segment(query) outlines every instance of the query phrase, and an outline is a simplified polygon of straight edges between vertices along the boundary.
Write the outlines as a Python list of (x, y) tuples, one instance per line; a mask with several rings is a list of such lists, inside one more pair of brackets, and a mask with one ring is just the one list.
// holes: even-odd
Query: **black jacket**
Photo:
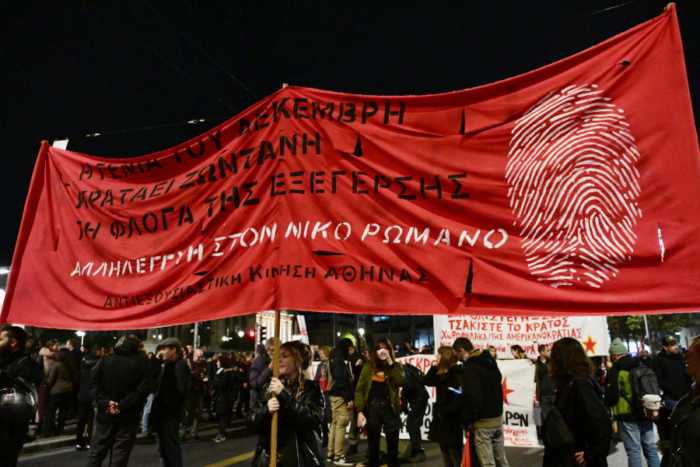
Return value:
[(607, 467), (607, 462), (606, 458), (609, 452), (612, 435), (612, 423), (607, 411), (601, 400), (602, 394), (600, 387), (593, 378), (577, 378), (562, 390), (557, 392), (555, 405), (561, 414), (574, 439), (574, 444), (571, 449), (563, 451), (553, 451), (545, 448), (543, 467), (574, 467), (574, 453), (583, 451), (587, 467)]
[(464, 365), (463, 382), (462, 407), (460, 415), (461, 424), (465, 429), (479, 420), (500, 417), (503, 413), (503, 392), (501, 382), (502, 376), (495, 360), (489, 352), (475, 351), (470, 356)]
[[(127, 339), (110, 354), (99, 361), (93, 370), (89, 390), (94, 392), (97, 409), (96, 420), (101, 423), (123, 424), (128, 423), (138, 423), (141, 410), (149, 393), (152, 377), (151, 367), (147, 357), (139, 351), (137, 343)], [(118, 402), (120, 413), (116, 415), (108, 414), (107, 409), (110, 401)]]
[(685, 360), (680, 354), (670, 355), (663, 348), (652, 362), (652, 369), (656, 375), (661, 389), (665, 396), (677, 401), (687, 393), (692, 383), (692, 378), (685, 372)]
[[(277, 445), (281, 460), (277, 465), (281, 467), (312, 467), (325, 466), (321, 444), (321, 424), (324, 412), (324, 397), (317, 383), (313, 381), (306, 381), (302, 393), (297, 400), (286, 388), (277, 397), (279, 401)], [(252, 408), (246, 417), (246, 422), (249, 428), (261, 437), (252, 463), (253, 467), (268, 467), (270, 463), (270, 436), (272, 415), (268, 411), (267, 403), (271, 396), (267, 383), (262, 390)]]
[(269, 359), (264, 346), (259, 346), (258, 351), (260, 355), (252, 362), (249, 374), (249, 385), (251, 389), (251, 394), (252, 400), (256, 400), (258, 393), (265, 384), (269, 382), (272, 376), (272, 371), (269, 367), (270, 360)]
[(176, 360), (172, 362), (164, 362), (158, 377), (157, 387), (150, 414), (150, 421), (155, 422), (174, 417), (180, 422), (184, 422), (185, 418), (185, 402), (189, 393), (191, 374), (189, 367), (182, 357), (178, 356)]
[(75, 386), (78, 390), (78, 396), (80, 400), (86, 402), (91, 401), (95, 398), (95, 394), (94, 390), (90, 390), (90, 384), (93, 370), (101, 358), (93, 354), (89, 354), (84, 357), (76, 378)]
[(555, 389), (553, 384), (549, 378), (549, 372), (550, 368), (548, 364), (549, 360), (545, 364), (538, 357), (536, 360), (536, 378), (537, 386), (536, 386), (538, 401), (541, 396), (550, 396), (555, 395)]
[(212, 385), (216, 393), (215, 410), (216, 414), (224, 414), (232, 411), (234, 403), (238, 394), (238, 385), (244, 381), (244, 374), (235, 368), (231, 368), (218, 371), (214, 376)]
[(25, 380), (35, 385), (39, 385), (44, 374), (43, 369), (40, 364), (27, 355), (21, 350), (20, 350), (0, 359), (0, 389), (9, 388), (13, 386), (16, 378), (21, 377)]
[(353, 345), (350, 339), (345, 338), (340, 340), (337, 347), (330, 352), (329, 357), (329, 371), (331, 372), (333, 380), (333, 386), (330, 391), (330, 396), (342, 397), (346, 402), (353, 401), (355, 396), (354, 391), (355, 386), (353, 383), (349, 367), (347, 363), (349, 356), (349, 347)]
[(459, 395), (450, 389), (461, 390), (463, 365), (453, 365), (447, 373), (437, 374), (437, 367), (433, 366), (428, 372), (425, 379), (425, 386), (436, 386), (436, 401), (433, 406), (433, 415), (429, 430), (428, 439), (450, 448), (460, 448), (463, 444), (462, 431), (459, 418), (461, 402)]

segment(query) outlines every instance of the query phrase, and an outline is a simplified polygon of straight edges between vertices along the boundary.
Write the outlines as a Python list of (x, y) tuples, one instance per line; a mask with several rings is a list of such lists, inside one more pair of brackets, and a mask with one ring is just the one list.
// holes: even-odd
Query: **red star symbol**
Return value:
[(509, 405), (507, 398), (508, 394), (509, 394), (516, 391), (514, 390), (508, 389), (507, 386), (507, 378), (504, 378), (503, 382), (502, 383), (503, 395), (503, 399), (505, 403)]
[(591, 336), (589, 335), (587, 341), (581, 343), (585, 346), (585, 350), (587, 354), (590, 350), (590, 352), (595, 355), (595, 346), (597, 342), (592, 340)]

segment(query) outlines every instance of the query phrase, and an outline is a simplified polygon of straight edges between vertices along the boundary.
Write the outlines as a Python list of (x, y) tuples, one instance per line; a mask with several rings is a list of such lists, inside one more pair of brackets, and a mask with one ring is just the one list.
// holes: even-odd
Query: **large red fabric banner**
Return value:
[(490, 314), (509, 315), (642, 313), (697, 310), (700, 305), (700, 209), (700, 160), (675, 9), (579, 54), (530, 73), (490, 85), (447, 94), (412, 97), (359, 96), (297, 87), (286, 87), (204, 135), (167, 151), (129, 159), (102, 159), (42, 145), (31, 183), (1, 321), (62, 328), (104, 329), (151, 327), (214, 319), (269, 309), (395, 314)]

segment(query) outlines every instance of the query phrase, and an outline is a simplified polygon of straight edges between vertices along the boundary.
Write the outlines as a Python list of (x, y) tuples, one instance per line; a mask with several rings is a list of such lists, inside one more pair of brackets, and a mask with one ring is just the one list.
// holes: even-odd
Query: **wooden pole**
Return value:
[[(279, 340), (280, 332), (280, 322), (281, 318), (279, 308), (275, 312), (274, 340), (275, 342), (273, 362), (273, 377), (278, 378), (279, 376), (279, 366), (280, 338)], [(278, 421), (278, 412), (276, 412), (272, 415), (271, 436), (271, 444), (270, 448), (271, 456), (271, 467), (277, 467), (277, 443)]]

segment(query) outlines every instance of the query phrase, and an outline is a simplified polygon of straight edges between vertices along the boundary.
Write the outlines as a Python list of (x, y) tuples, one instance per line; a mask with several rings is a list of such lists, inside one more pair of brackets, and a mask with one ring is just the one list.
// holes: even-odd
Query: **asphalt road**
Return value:
[[(227, 432), (227, 439), (221, 443), (212, 442), (217, 430), (213, 427), (207, 428), (201, 432), (202, 439), (185, 442), (182, 447), (185, 466), (207, 467), (250, 466), (255, 446), (255, 439), (247, 430), (239, 420)], [(72, 467), (85, 465), (87, 458), (87, 452), (77, 452), (72, 446), (35, 454), (20, 456), (19, 467)], [(131, 457), (129, 465), (140, 467), (158, 467), (160, 463), (154, 438), (139, 438)], [(506, 454), (510, 467), (529, 467), (542, 465), (543, 448), (514, 448), (506, 448)], [(442, 466), (442, 459), (437, 443), (425, 442), (427, 461), (408, 465), (418, 467), (431, 467)], [(612, 447), (608, 460), (609, 467), (627, 467), (627, 459), (622, 443), (618, 441)], [(366, 444), (363, 440), (359, 445), (360, 455), (352, 460), (358, 462), (364, 459)], [(108, 465), (107, 459), (103, 465)]]

